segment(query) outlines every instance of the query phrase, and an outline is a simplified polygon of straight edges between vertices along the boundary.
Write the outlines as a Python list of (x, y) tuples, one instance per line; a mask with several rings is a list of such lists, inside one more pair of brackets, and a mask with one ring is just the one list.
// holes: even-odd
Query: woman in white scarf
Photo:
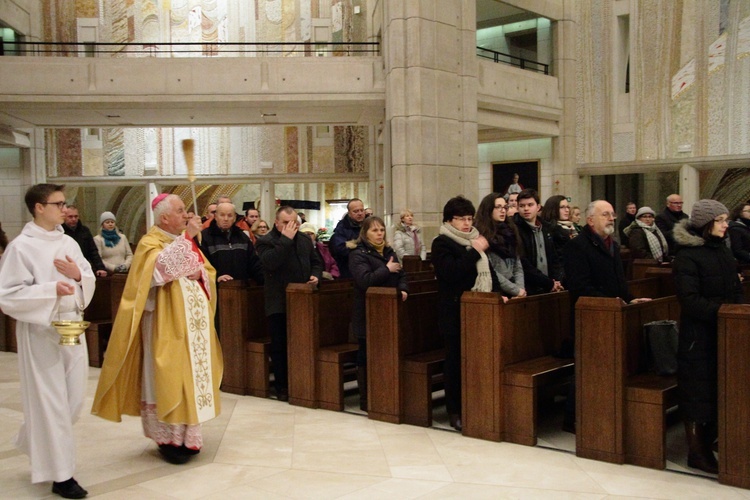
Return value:
[(623, 231), (628, 237), (630, 251), (633, 258), (644, 259), (652, 259), (661, 263), (669, 260), (668, 253), (668, 245), (664, 236), (660, 229), (655, 224), (655, 213), (650, 207), (644, 206), (637, 211), (635, 221)]
[(445, 339), (446, 357), (444, 365), (445, 391), (446, 408), (450, 418), (450, 425), (460, 431), (462, 427), (461, 420), (461, 336), (460, 299), (463, 292), (469, 290), (486, 292), (499, 291), (499, 283), (493, 276), (485, 251), (489, 248), (489, 243), (473, 226), (475, 211), (473, 204), (461, 196), (449, 199), (443, 210), (443, 224), (440, 228), (440, 235), (432, 241), (431, 258), (438, 282), (439, 310), (439, 330)]

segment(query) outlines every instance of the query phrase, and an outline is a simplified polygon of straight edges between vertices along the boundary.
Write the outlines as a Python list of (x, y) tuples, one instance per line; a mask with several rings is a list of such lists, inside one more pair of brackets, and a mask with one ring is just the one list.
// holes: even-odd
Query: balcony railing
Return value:
[(477, 47), (477, 56), (488, 59), (490, 59), (497, 63), (504, 63), (524, 69), (542, 73), (548, 76), (549, 72), (549, 65), (499, 52), (493, 50), (480, 47)]
[(13, 48), (6, 47), (3, 55), (77, 57), (94, 57), (100, 55), (146, 57), (234, 57), (251, 56), (255, 57), (276, 56), (295, 56), (300, 57), (377, 55), (381, 52), (379, 42), (329, 42), (325, 43), (311, 42), (190, 42), (140, 43), (92, 42), (26, 42), (16, 41)]

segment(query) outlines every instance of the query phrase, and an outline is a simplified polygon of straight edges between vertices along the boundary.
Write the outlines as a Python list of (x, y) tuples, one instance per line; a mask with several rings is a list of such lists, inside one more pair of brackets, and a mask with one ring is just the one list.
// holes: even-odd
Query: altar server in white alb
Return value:
[(81, 310), (88, 304), (94, 294), (95, 276), (75, 240), (65, 234), (61, 226), (65, 218), (66, 209), (63, 185), (39, 184), (29, 188), (25, 196), (25, 202), (34, 219), (23, 228), (21, 234), (9, 244), (0, 262), (0, 306), (4, 313), (17, 320), (16, 328), (21, 392), (24, 420), (15, 444), (30, 457), (32, 483), (53, 481), (52, 492), (66, 498), (84, 498), (87, 493), (73, 478), (76, 466), (76, 449), (73, 428), (84, 402), (88, 369), (88, 359), (85, 338), (81, 337), (81, 346), (60, 346), (58, 333), (51, 325), (51, 321), (78, 319)]

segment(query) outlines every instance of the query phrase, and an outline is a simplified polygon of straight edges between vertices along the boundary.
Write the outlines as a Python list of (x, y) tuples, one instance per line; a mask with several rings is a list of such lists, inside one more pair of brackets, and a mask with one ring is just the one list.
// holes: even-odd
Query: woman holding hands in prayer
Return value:
[(360, 394), (360, 407), (363, 411), (367, 411), (367, 362), (366, 339), (366, 292), (369, 287), (373, 286), (397, 288), (402, 300), (406, 301), (408, 294), (408, 288), (405, 274), (393, 248), (389, 246), (385, 238), (385, 224), (381, 218), (373, 216), (364, 219), (361, 224), (361, 228), (356, 247), (349, 255), (349, 267), (354, 283), (354, 298), (352, 310), (352, 329), (357, 338), (359, 346), (357, 358), (358, 373), (357, 377)]

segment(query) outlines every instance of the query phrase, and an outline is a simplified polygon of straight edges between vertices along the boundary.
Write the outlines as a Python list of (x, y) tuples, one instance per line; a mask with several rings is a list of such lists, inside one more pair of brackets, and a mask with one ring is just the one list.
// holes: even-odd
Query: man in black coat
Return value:
[(625, 212), (622, 216), (619, 224), (618, 225), (618, 232), (620, 244), (623, 246), (629, 246), (629, 239), (627, 234), (623, 231), (632, 224), (636, 219), (637, 209), (637, 205), (631, 201), (626, 204)]
[(268, 318), (268, 325), (271, 338), (271, 348), (270, 353), (273, 367), (277, 397), (282, 401), (288, 401), (286, 286), (290, 283), (302, 283), (317, 284), (323, 271), (323, 264), (309, 237), (298, 232), (299, 226), (295, 210), (289, 206), (282, 206), (277, 211), (273, 229), (267, 235), (257, 238), (257, 250), (264, 272), (264, 288), (265, 312)]
[(235, 206), (230, 203), (220, 203), (217, 207), (216, 215), (208, 227), (202, 231), (201, 250), (217, 271), (217, 282), (252, 279), (259, 284), (263, 284), (264, 280), (262, 268), (254, 247), (248, 236), (234, 223), (235, 217)]
[(688, 215), (682, 211), (683, 201), (679, 194), (671, 194), (666, 198), (667, 204), (663, 212), (656, 215), (655, 222), (656, 226), (661, 230), (669, 246), (669, 256), (674, 256), (677, 248), (673, 235), (673, 231), (675, 224), (684, 219), (688, 219)]
[(107, 272), (97, 248), (90, 230), (80, 222), (78, 208), (73, 205), (69, 205), (66, 209), (65, 222), (62, 226), (65, 233), (77, 242), (85, 258), (89, 262), (97, 277), (103, 277), (107, 276)]
[(339, 222), (334, 230), (331, 238), (329, 242), (329, 249), (337, 264), (340, 271), (340, 278), (351, 278), (351, 274), (348, 261), (349, 254), (357, 245), (356, 241), (359, 235), (362, 221), (365, 219), (365, 208), (363, 202), (357, 198), (352, 198), (347, 205), (347, 213)]
[[(628, 289), (621, 259), (619, 245), (612, 237), (615, 231), (615, 213), (612, 205), (602, 199), (590, 203), (586, 210), (586, 224), (578, 235), (563, 247), (563, 260), (565, 264), (565, 285), (571, 295), (572, 325), (575, 325), (574, 315), (576, 302), (580, 296), (603, 297), (618, 297), (628, 303), (644, 302), (651, 299), (633, 298)], [(575, 390), (572, 386), (566, 403), (563, 429), (575, 433)]]
[(586, 211), (586, 224), (580, 234), (563, 247), (566, 280), (565, 285), (570, 292), (572, 307), (580, 296), (607, 297), (618, 297), (629, 303), (636, 301), (641, 301), (645, 299), (634, 299), (629, 292), (620, 255), (620, 246), (612, 237), (615, 230), (615, 213), (611, 205), (602, 199), (591, 203)]
[(563, 287), (561, 281), (563, 274), (563, 268), (548, 229), (538, 216), (541, 209), (538, 193), (533, 189), (526, 189), (517, 195), (518, 213), (513, 217), (520, 236), (523, 248), (522, 262), (527, 293), (531, 295), (561, 291)]

